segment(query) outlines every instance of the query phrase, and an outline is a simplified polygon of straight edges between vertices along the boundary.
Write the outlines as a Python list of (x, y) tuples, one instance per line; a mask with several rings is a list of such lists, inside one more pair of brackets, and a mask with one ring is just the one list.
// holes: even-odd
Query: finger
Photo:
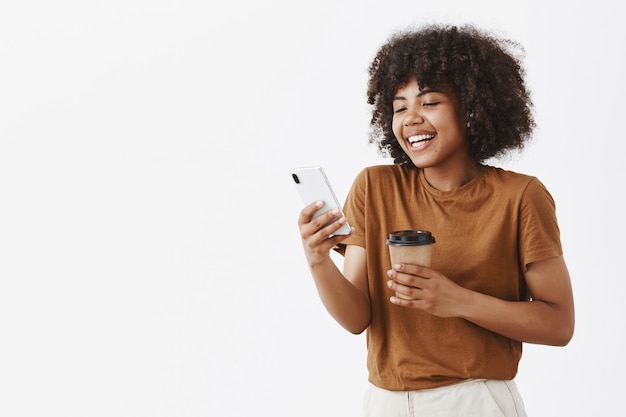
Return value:
[[(328, 232), (328, 236), (332, 234), (341, 226), (346, 223), (345, 219), (338, 208), (334, 208), (316, 216), (315, 215), (324, 205), (324, 201), (318, 201), (307, 206), (302, 210), (298, 219), (298, 224), (299, 226), (305, 234), (313, 234), (323, 229), (323, 233)], [(325, 229), (324, 228), (334, 222), (339, 221), (341, 222), (336, 227)], [(313, 229), (311, 230), (305, 229), (309, 225)]]
[(342, 217), (339, 209), (333, 209), (318, 216), (303, 224), (300, 224), (301, 237), (304, 239), (312, 238), (314, 241), (319, 243), (328, 239), (331, 238), (335, 244), (338, 243), (346, 238), (352, 233), (353, 228), (348, 235), (335, 235), (335, 232), (348, 222), (344, 215)]
[(316, 217), (311, 219), (309, 223), (310, 227), (317, 233), (321, 233), (327, 237), (331, 235), (341, 226), (346, 223), (346, 219), (341, 214), (339, 209), (335, 208), (324, 213)]
[(406, 299), (395, 296), (391, 296), (389, 300), (390, 300), (390, 302), (398, 306), (408, 307), (413, 308), (421, 308), (422, 304), (421, 300), (417, 299)]
[(421, 299), (421, 290), (418, 288), (403, 285), (393, 281), (388, 281), (387, 285), (394, 293), (393, 298), (400, 300), (405, 300), (416, 301)]
[(318, 221), (323, 224), (323, 228), (320, 231), (320, 233), (327, 234), (330, 236), (335, 234), (335, 232), (347, 223), (347, 219), (341, 215), (338, 209), (327, 212), (328, 216), (324, 215), (320, 216), (322, 218)]
[(387, 281), (387, 286), (392, 290), (397, 291), (403, 293), (414, 295), (418, 294), (424, 289), (413, 283), (406, 283), (398, 280), (395, 278)]
[(397, 271), (397, 272), (411, 275), (415, 276), (419, 276), (423, 278), (428, 278), (432, 277), (432, 270), (428, 267), (420, 265), (414, 264), (408, 264), (397, 264), (393, 265), (393, 270)]
[(321, 208), (325, 205), (323, 201), (318, 201), (306, 206), (301, 210), (300, 215), (298, 219), (298, 224), (301, 225), (308, 223), (312, 220), (313, 215)]
[[(416, 275), (407, 272), (400, 272), (394, 265), (393, 269), (387, 271), (387, 276), (396, 282), (404, 285), (411, 286), (418, 286), (416, 283), (420, 277)], [(406, 271), (406, 268), (402, 268), (402, 271)]]

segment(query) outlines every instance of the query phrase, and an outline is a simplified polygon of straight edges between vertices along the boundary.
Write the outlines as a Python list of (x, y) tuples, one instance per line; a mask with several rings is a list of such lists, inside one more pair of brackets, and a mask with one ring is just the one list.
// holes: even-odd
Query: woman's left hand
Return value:
[(401, 306), (420, 309), (439, 317), (461, 317), (466, 293), (470, 291), (460, 286), (441, 273), (424, 266), (408, 264), (397, 264), (387, 273), (390, 278), (387, 284), (390, 289), (397, 293), (389, 299), (392, 303)]

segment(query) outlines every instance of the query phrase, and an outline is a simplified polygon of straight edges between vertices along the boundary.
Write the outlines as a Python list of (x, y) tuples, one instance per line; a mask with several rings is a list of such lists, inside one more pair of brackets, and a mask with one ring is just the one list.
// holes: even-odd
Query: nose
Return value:
[(403, 125), (407, 126), (424, 123), (424, 119), (421, 114), (420, 110), (418, 106), (410, 106), (406, 111)]

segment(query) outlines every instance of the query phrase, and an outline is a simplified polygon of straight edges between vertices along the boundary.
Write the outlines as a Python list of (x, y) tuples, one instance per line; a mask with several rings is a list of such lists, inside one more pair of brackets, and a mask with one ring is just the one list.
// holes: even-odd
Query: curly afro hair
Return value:
[(525, 74), (521, 64), (522, 48), (518, 43), (487, 34), (470, 25), (460, 27), (443, 25), (428, 25), (416, 30), (395, 33), (380, 49), (369, 67), (368, 104), (373, 105), (370, 127), (370, 143), (376, 144), (381, 154), (391, 156), (396, 164), (414, 165), (397, 141), (392, 130), (393, 107), (392, 100), (398, 89), (404, 85), (413, 77), (418, 81), (420, 88), (427, 86), (445, 91), (454, 90), (459, 96), (462, 107), (470, 124), (467, 131), (471, 157), (479, 164), (490, 158), (504, 155), (508, 150), (521, 149), (531, 135), (535, 125), (532, 113), (533, 106), (524, 79)]

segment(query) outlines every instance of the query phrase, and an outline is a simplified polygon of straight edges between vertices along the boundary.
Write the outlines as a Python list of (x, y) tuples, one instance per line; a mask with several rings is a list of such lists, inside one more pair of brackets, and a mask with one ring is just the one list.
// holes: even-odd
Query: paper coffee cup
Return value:
[[(424, 230), (400, 230), (390, 233), (386, 243), (389, 248), (390, 259), (392, 265), (399, 264), (415, 264), (430, 267), (431, 263), (432, 253), (435, 239), (431, 232)], [(396, 293), (396, 296), (400, 298), (406, 298), (401, 295)]]

